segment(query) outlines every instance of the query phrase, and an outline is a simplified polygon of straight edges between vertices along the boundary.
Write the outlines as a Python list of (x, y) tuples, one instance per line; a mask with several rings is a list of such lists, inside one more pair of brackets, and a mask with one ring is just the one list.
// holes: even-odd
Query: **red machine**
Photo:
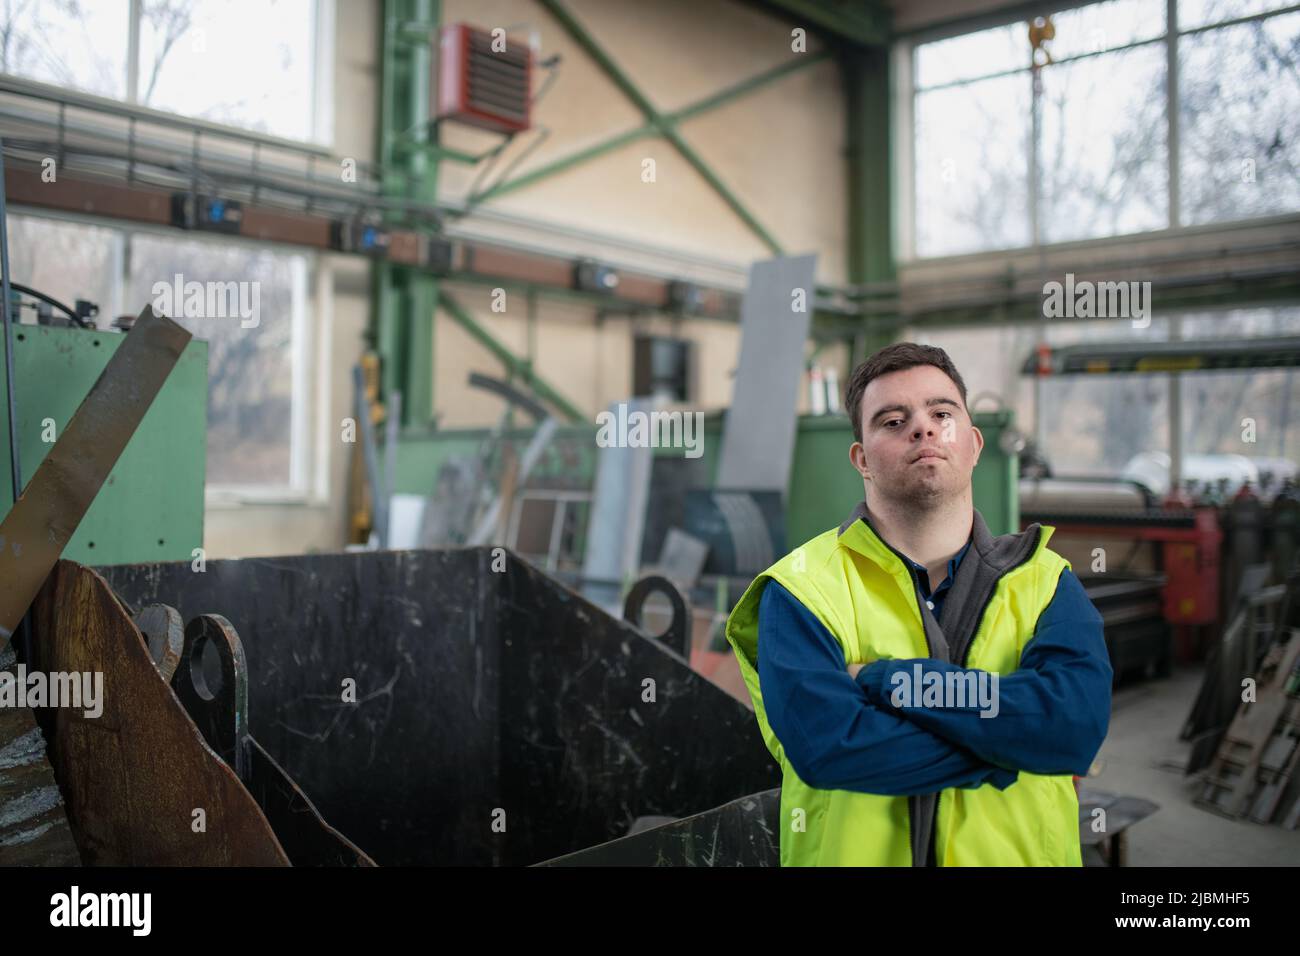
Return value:
[(1151, 529), (1150, 539), (1163, 541), (1163, 568), (1167, 578), (1164, 596), (1165, 618), (1174, 625), (1206, 625), (1217, 621), (1220, 612), (1219, 589), (1222, 534), (1216, 508), (1202, 507), (1194, 509), (1194, 525), (1190, 528), (1175, 529), (1171, 528)]
[[(1175, 654), (1185, 662), (1201, 653), (1206, 628), (1218, 623), (1223, 601), (1221, 571), (1223, 536), (1217, 507), (1196, 503), (1186, 493), (1176, 492), (1155, 508), (1149, 500), (1141, 503), (1139, 493), (1121, 487), (1056, 480), (1045, 483), (1022, 483), (1022, 524), (1034, 520), (1057, 527), (1053, 545), (1087, 574), (1089, 554), (1107, 540), (1129, 545), (1124, 554), (1132, 556), (1145, 544), (1155, 550), (1144, 574), (1159, 573), (1165, 579), (1160, 591), (1160, 615), (1173, 630)], [(1091, 581), (1098, 583), (1117, 575), (1122, 579), (1127, 567), (1111, 567)]]
[(438, 117), (454, 119), (472, 126), (500, 133), (516, 133), (530, 128), (531, 86), (533, 55), (527, 42), (498, 33), (478, 29), (462, 23), (444, 27), (441, 32), (439, 62), (437, 66)]

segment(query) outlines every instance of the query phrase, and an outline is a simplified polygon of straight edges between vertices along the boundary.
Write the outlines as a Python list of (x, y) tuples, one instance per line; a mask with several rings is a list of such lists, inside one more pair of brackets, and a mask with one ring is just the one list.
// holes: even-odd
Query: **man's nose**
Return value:
[(922, 420), (918, 425), (913, 427), (913, 438), (920, 438), (926, 435), (934, 435), (934, 426), (932, 422)]

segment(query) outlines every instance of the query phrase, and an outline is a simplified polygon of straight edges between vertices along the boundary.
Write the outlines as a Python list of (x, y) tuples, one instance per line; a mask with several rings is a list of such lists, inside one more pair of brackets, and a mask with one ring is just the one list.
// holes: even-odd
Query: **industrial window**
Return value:
[[(900, 259), (935, 257), (1123, 235), (1180, 226), (1290, 212), (1300, 209), (1300, 15), (1294, 4), (1260, 0), (1109, 0), (1052, 14), (1053, 37), (1035, 54), (1024, 21), (904, 47), (904, 148), (906, 201), (900, 212)], [(1171, 84), (1169, 62), (1177, 64)]]
[[(0, 72), (87, 92), (161, 110), (290, 139), (328, 143), (332, 134), (328, 104), (314, 92), (331, 88), (329, 49), (332, 45), (333, 0), (142, 0), (138, 5), (119, 0), (8, 0), (0, 6)], [(133, 31), (132, 12), (139, 16)]]
[[(109, 327), (113, 317), (121, 311), (120, 293), (124, 238), (120, 230), (57, 220), (13, 214), (8, 217), (10, 265), (12, 280), (53, 298), (72, 308), (78, 298), (97, 304), (100, 313), (95, 320), (102, 327)], [(35, 317), (26, 307), (19, 318), (23, 321), (33, 321)], [(62, 321), (63, 315), (56, 311), (52, 316)]]
[[(1180, 179), (1182, 221), (1190, 225), (1300, 209), (1300, 11), (1218, 27), (1210, 28), (1180, 38), (1179, 70), (1181, 151)], [(1180, 4), (1180, 13), (1192, 24), (1212, 23), (1272, 4), (1203, 1)]]
[[(209, 240), (181, 240), (160, 234), (136, 233), (130, 238), (127, 301), (133, 303), (151, 302), (164, 286), (176, 290), (178, 274), (185, 289), (191, 281), (217, 290), (219, 307), (208, 314), (206, 294), (204, 309), (178, 308), (171, 316), (209, 345), (209, 383), (207, 481), (212, 497), (306, 495), (309, 458), (307, 416), (309, 342), (306, 321), (309, 261), (307, 255), (274, 251), (265, 247)], [(173, 303), (182, 298), (172, 291)]]
[(129, 3), (80, 3), (70, 0), (8, 0), (0, 8), (0, 72), (6, 73), (117, 99), (125, 99), (127, 87), (127, 52), (129, 44)]
[[(306, 319), (311, 303), (311, 275), (317, 264), (313, 256), (223, 240), (177, 238), (174, 234), (128, 230), (28, 215), (12, 215), (9, 220), (13, 280), (71, 304), (79, 297), (99, 304), (98, 327), (110, 328), (117, 314), (134, 315), (165, 291), (171, 297), (169, 315), (209, 345), (209, 374), (206, 482), (211, 501), (304, 500), (324, 494), (324, 475), (314, 468), (314, 381), (321, 372), (315, 350), (328, 331), (323, 317), (314, 330)], [(202, 304), (194, 297), (192, 282), (203, 288)], [(25, 322), (35, 318), (25, 310)]]

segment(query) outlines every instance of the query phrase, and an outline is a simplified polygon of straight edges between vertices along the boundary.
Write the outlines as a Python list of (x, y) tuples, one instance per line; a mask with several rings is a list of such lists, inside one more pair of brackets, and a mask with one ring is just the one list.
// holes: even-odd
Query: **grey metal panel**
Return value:
[[(653, 454), (652, 447), (615, 447), (599, 448), (583, 570), (583, 595), (615, 617), (621, 616), (621, 584), (629, 576), (635, 577), (639, 571)], [(638, 411), (648, 414), (656, 407), (651, 399), (632, 399), (611, 406), (609, 410), (615, 419), (619, 419), (619, 405), (626, 405), (628, 417)]]
[[(776, 258), (752, 264), (742, 307), (742, 332), (739, 364), (731, 404), (725, 421), (716, 486), (721, 489), (760, 489), (786, 493), (796, 433), (798, 392), (803, 373), (804, 353), (815, 295), (815, 255)], [(803, 289), (804, 311), (795, 311), (794, 290)]]

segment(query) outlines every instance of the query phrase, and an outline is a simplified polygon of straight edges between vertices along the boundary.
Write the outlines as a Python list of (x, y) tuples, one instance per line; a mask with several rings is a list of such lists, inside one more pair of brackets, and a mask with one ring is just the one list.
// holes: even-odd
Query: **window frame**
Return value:
[(264, 140), (319, 153), (327, 153), (334, 147), (335, 123), (334, 96), (334, 58), (336, 39), (337, 0), (312, 0), (310, 28), (312, 32), (311, 53), (311, 135), (305, 139), (263, 133), (243, 127), (218, 122), (141, 104), (139, 100), (139, 36), (143, 6), (140, 0), (128, 0), (128, 39), (125, 54), (125, 97), (113, 97), (34, 79), (20, 74), (0, 72), (0, 76), (40, 88), (63, 90), (77, 97), (123, 105), (159, 117), (174, 117), (194, 126), (210, 128), (214, 133)]
[[(1274, 10), (1230, 18), (1211, 24), (1184, 29), (1178, 24), (1178, 0), (1165, 0), (1166, 26), (1162, 36), (1073, 55), (1054, 61), (1060, 64), (1161, 43), (1166, 49), (1166, 96), (1164, 106), (1166, 124), (1168, 224), (1163, 228), (1052, 243), (1039, 243), (1040, 182), (1030, 173), (1025, 184), (1029, 194), (1031, 244), (934, 255), (920, 255), (916, 248), (916, 97), (923, 91), (916, 82), (916, 49), (923, 45), (1026, 21), (1035, 15), (1052, 15), (1095, 5), (1105, 0), (1065, 1), (1051, 4), (1031, 3), (997, 12), (903, 33), (893, 44), (891, 148), (893, 179), (893, 253), (898, 266), (954, 260), (998, 259), (1035, 250), (1088, 247), (1149, 237), (1168, 237), (1241, 227), (1300, 221), (1300, 211), (1187, 225), (1181, 221), (1178, 41), (1185, 37), (1267, 19), (1300, 13), (1300, 3), (1293, 3)], [(995, 76), (1024, 75), (1029, 80), (1030, 66), (925, 88), (929, 90), (972, 84)], [(1026, 168), (1030, 169), (1038, 144), (1039, 90), (1033, 91), (1034, 126)]]
[[(303, 257), (303, 267), (295, 285), (289, 357), (292, 376), (289, 431), (289, 480), (282, 484), (214, 484), (204, 479), (205, 510), (236, 510), (249, 505), (279, 504), (318, 507), (330, 504), (330, 364), (332, 349), (333, 314), (332, 301), (333, 271), (328, 257), (312, 247), (276, 246), (276, 252)], [(118, 235), (111, 301), (101, 305), (100, 321), (111, 321), (111, 316), (136, 313), (140, 303), (126, 303), (127, 268), (131, 259), (130, 242), (138, 234), (160, 239), (175, 238), (177, 230), (143, 224), (124, 225), (117, 220), (12, 204), (11, 212), (24, 218), (96, 226)], [(265, 244), (247, 238), (188, 232), (185, 236), (206, 243), (265, 251)]]

